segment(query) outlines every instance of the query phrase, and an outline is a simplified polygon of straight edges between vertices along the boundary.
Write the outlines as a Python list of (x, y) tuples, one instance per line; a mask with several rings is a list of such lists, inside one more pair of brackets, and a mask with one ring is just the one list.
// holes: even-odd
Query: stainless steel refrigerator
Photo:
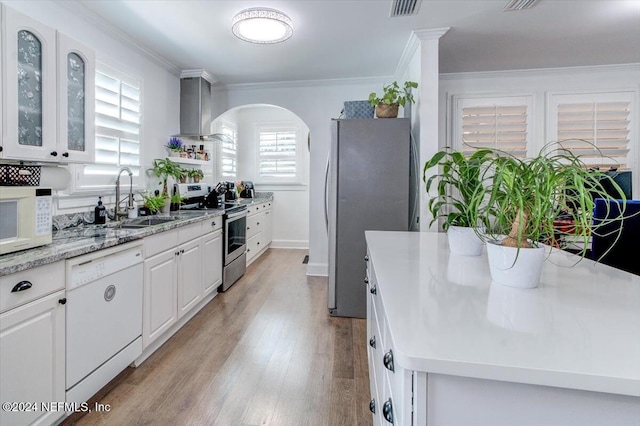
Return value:
[(410, 120), (406, 118), (393, 119), (354, 119), (332, 120), (332, 139), (325, 179), (325, 210), (329, 241), (329, 275), (328, 306), (331, 316), (366, 318), (366, 287), (364, 280), (366, 273), (366, 246), (364, 234), (365, 230), (407, 231), (413, 228), (412, 223), (418, 221), (413, 207), (417, 207), (416, 168), (411, 146)]

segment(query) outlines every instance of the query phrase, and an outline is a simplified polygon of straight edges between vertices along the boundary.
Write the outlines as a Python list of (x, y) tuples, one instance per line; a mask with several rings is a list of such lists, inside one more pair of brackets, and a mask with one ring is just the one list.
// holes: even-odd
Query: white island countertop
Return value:
[(386, 313), (391, 338), (396, 349), (393, 360), (404, 369), (425, 372), (610, 393), (640, 397), (640, 277), (585, 259), (573, 266), (579, 257), (555, 249), (545, 262), (539, 287), (535, 289), (520, 289), (505, 287), (491, 282), (485, 250), (480, 257), (457, 256), (449, 252), (446, 234), (439, 233), (366, 231), (366, 237), (371, 261), (377, 280), (377, 291)]

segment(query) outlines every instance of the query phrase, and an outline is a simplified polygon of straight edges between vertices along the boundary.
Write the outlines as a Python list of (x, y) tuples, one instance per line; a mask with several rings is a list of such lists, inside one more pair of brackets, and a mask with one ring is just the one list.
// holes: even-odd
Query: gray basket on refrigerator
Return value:
[(374, 108), (370, 105), (369, 101), (363, 100), (361, 101), (344, 101), (343, 117), (347, 119), (362, 118), (374, 118)]

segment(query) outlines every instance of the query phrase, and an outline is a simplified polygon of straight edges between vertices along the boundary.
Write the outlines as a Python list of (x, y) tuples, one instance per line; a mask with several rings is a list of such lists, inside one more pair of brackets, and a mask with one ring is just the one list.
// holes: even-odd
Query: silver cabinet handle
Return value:
[(383, 405), (383, 416), (387, 422), (388, 422), (392, 424), (394, 423), (393, 415), (393, 411), (391, 398), (389, 398)]
[(366, 254), (364, 258), (365, 262), (368, 262), (369, 260), (369, 256), (367, 255)]
[(390, 350), (384, 355), (383, 359), (383, 363), (384, 365), (389, 371), (394, 372), (394, 366), (392, 350)]
[(367, 284), (369, 284), (369, 280), (368, 277), (365, 277), (364, 279), (364, 283)]
[(370, 289), (370, 293), (374, 295), (377, 294), (377, 291), (375, 286), (372, 286)]
[(371, 399), (369, 404), (369, 408), (371, 412), (371, 413), (375, 414), (376, 411), (375, 406), (375, 399)]
[(31, 288), (32, 287), (32, 283), (28, 281), (21, 281), (12, 288), (11, 292), (19, 292), (27, 290)]
[(375, 349), (376, 347), (376, 340), (375, 335), (371, 337), (369, 341), (369, 345), (373, 348)]

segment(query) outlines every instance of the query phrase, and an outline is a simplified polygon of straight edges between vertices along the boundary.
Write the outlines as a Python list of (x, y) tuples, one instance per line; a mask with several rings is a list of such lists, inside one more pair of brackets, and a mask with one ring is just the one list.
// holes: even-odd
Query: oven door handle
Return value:
[(241, 212), (230, 214), (227, 215), (227, 219), (234, 219), (242, 216), (246, 216), (247, 215), (247, 211), (243, 211)]

